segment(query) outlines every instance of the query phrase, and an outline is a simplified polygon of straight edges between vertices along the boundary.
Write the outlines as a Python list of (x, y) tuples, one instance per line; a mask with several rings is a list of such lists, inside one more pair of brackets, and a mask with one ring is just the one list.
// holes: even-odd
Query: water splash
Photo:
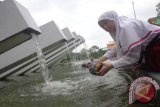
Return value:
[(40, 65), (40, 69), (42, 73), (44, 79), (47, 85), (48, 83), (49, 85), (50, 80), (49, 79), (49, 69), (47, 68), (45, 56), (43, 54), (41, 46), (38, 40), (38, 36), (33, 34), (32, 37), (32, 38), (35, 42), (36, 48), (37, 50), (36, 51), (38, 59), (39, 65)]
[(67, 80), (69, 81), (66, 80), (64, 81), (54, 81), (50, 82), (50, 85), (42, 84), (41, 85), (39, 89), (38, 88), (37, 86), (37, 90), (41, 91), (43, 94), (56, 95), (70, 95), (76, 92), (75, 90), (78, 89), (78, 82), (77, 81)]

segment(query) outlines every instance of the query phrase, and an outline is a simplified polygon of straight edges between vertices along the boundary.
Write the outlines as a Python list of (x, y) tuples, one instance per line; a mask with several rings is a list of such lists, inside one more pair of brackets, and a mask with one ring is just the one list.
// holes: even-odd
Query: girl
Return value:
[[(147, 51), (146, 49), (151, 41), (152, 41), (156, 38), (157, 40), (159, 36), (160, 38), (160, 27), (135, 19), (131, 19), (123, 16), (124, 17), (119, 17), (117, 13), (114, 11), (107, 11), (99, 17), (98, 22), (101, 28), (108, 32), (116, 43), (116, 47), (106, 52), (102, 57), (98, 59), (98, 63), (99, 62), (103, 64), (103, 66), (99, 72), (98, 71), (98, 75), (102, 75), (101, 76), (108, 72), (112, 67), (117, 68), (125, 66), (132, 65), (138, 62), (140, 58), (142, 52)], [(144, 59), (147, 59), (145, 63), (150, 62), (148, 63), (150, 67), (148, 67), (150, 71), (151, 70), (160, 71), (160, 40), (157, 45), (154, 44), (155, 47), (154, 51), (152, 47), (147, 53), (150, 52), (153, 56), (153, 57), (149, 55)], [(149, 51), (151, 50), (152, 48), (152, 52)]]

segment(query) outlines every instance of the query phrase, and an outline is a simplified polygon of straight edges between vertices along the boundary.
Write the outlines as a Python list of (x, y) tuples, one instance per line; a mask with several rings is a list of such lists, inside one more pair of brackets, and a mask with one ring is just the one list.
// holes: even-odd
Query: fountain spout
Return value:
[(37, 35), (39, 35), (41, 31), (40, 30), (37, 25), (34, 21), (29, 12), (26, 8), (16, 1), (14, 0), (5, 0), (0, 2), (0, 16), (1, 14), (0, 23), (0, 55), (9, 50), (32, 38), (31, 35), (31, 33), (33, 33)]

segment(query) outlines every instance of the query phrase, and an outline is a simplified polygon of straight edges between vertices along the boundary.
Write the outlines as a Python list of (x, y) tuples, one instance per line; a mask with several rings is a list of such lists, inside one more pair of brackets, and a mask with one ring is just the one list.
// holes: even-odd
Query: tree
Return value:
[(159, 2), (156, 6), (157, 16), (160, 16), (160, 4)]
[(88, 49), (83, 48), (83, 50), (82, 48), (80, 52), (75, 52), (77, 53), (71, 52), (69, 57), (69, 54), (66, 54), (66, 55), (61, 62), (62, 63), (68, 62), (71, 61), (70, 57), (71, 55), (72, 61), (75, 60), (77, 61), (85, 59), (92, 59), (90, 58), (96, 59), (102, 56), (102, 54), (103, 56), (106, 51), (107, 50), (103, 50), (98, 47), (98, 46), (95, 45), (93, 46), (87, 50)]
[(80, 52), (80, 53), (82, 57), (82, 59), (84, 59), (88, 58), (87, 53), (88, 55), (88, 50), (83, 48)]
[(95, 45), (93, 46), (89, 49), (91, 52), (97, 52), (99, 49), (99, 47)]
[(89, 49), (89, 51), (91, 58), (98, 58), (102, 56), (105, 52), (105, 51), (99, 48), (99, 47), (95, 45), (93, 46)]

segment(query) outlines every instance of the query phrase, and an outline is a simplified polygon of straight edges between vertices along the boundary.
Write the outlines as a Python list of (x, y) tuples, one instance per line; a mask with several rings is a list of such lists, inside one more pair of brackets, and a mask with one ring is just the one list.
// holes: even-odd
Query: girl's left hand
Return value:
[(104, 65), (103, 66), (99, 72), (98, 71), (97, 75), (102, 76), (104, 75), (113, 67), (112, 64), (105, 62), (98, 62)]

